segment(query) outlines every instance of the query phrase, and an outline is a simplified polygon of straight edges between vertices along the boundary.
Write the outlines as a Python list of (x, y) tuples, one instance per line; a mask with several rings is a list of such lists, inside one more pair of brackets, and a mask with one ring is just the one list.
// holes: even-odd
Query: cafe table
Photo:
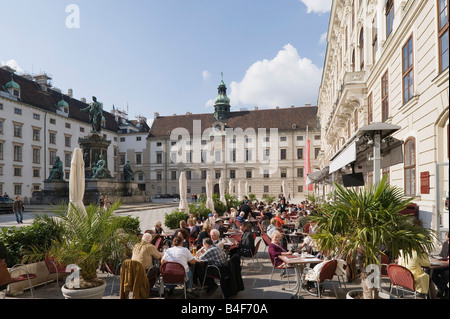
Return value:
[[(429, 269), (430, 285), (433, 284), (432, 279), (433, 274), (433, 270), (440, 269), (447, 269), (449, 268), (449, 264), (448, 260), (437, 255), (432, 255), (429, 257), (430, 263), (430, 267), (423, 267)], [(430, 297), (431, 299), (435, 299), (437, 298), (435, 289), (430, 289)]]
[(296, 286), (292, 289), (284, 289), (287, 290), (297, 291), (291, 298), (294, 299), (301, 299), (300, 293), (303, 281), (302, 276), (304, 268), (309, 264), (317, 264), (323, 261), (322, 260), (310, 254), (303, 253), (305, 254), (299, 255), (295, 254), (291, 255), (283, 255), (277, 256), (289, 267), (293, 267), (295, 271), (296, 275)]

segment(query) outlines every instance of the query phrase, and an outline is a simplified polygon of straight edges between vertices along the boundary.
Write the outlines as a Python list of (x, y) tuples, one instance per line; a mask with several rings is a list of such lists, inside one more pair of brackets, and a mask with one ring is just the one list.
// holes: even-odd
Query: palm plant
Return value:
[(373, 299), (378, 298), (379, 288), (369, 284), (367, 279), (370, 273), (370, 265), (380, 265), (380, 257), (386, 250), (393, 256), (398, 256), (401, 249), (405, 255), (411, 255), (413, 251), (429, 251), (433, 249), (435, 235), (432, 230), (424, 228), (414, 223), (410, 216), (399, 214), (413, 199), (404, 197), (402, 189), (389, 185), (385, 176), (381, 181), (368, 187), (357, 190), (353, 188), (348, 189), (336, 184), (336, 197), (333, 202), (325, 203), (317, 215), (311, 216), (311, 220), (318, 223), (316, 233), (313, 237), (321, 251), (333, 252), (351, 261), (358, 254), (361, 260), (361, 282), (365, 299)]
[(125, 255), (128, 243), (135, 243), (138, 239), (135, 233), (128, 232), (123, 229), (123, 220), (119, 218), (114, 218), (113, 212), (120, 207), (121, 202), (115, 202), (110, 208), (106, 210), (92, 204), (86, 208), (86, 213), (78, 209), (71, 203), (67, 206), (58, 208), (55, 212), (58, 218), (56, 220), (62, 227), (62, 231), (61, 238), (54, 241), (49, 253), (59, 262), (66, 265), (75, 264), (80, 268), (80, 289), (94, 287), (104, 284), (103, 281), (98, 279), (97, 275), (97, 271), (102, 261), (122, 255)]

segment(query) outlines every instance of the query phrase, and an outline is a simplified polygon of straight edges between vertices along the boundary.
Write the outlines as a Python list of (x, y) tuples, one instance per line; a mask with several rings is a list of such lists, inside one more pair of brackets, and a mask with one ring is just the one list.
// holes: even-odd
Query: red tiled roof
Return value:
[[(295, 107), (272, 109), (264, 109), (248, 111), (240, 111), (230, 112), (230, 117), (224, 122), (226, 127), (235, 129), (241, 127), (243, 131), (248, 128), (253, 128), (256, 130), (259, 128), (271, 129), (269, 128), (278, 128), (279, 131), (296, 129), (299, 130), (306, 130), (306, 126), (311, 130), (317, 129), (317, 106), (305, 106), (303, 107)], [(169, 132), (176, 128), (186, 128), (192, 135), (194, 120), (201, 120), (201, 131), (211, 127), (216, 121), (212, 113), (205, 114), (193, 114), (166, 116), (161, 116), (154, 119), (150, 132), (149, 137), (169, 137)]]
[[(65, 101), (69, 104), (69, 117), (83, 122), (90, 123), (88, 113), (82, 112), (81, 109), (87, 107), (88, 104), (78, 100), (62, 94), (62, 93), (50, 88), (46, 92), (42, 90), (39, 84), (34, 81), (18, 75), (14, 73), (14, 81), (20, 85), (21, 91), (19, 101), (34, 106), (52, 113), (56, 113), (57, 105), (63, 95)], [(119, 128), (112, 114), (106, 111), (103, 111), (103, 115), (105, 119), (106, 125), (105, 129), (117, 132)], [(11, 81), (11, 72), (7, 70), (0, 68), (0, 90), (7, 92), (4, 87), (7, 82)]]

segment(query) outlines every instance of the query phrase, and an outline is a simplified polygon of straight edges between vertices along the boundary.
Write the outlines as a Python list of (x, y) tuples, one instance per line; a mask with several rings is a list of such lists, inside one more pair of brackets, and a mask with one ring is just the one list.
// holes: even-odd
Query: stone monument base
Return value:
[[(112, 204), (119, 199), (124, 203), (143, 203), (147, 201), (147, 198), (144, 192), (138, 189), (138, 183), (133, 181), (116, 181), (113, 179), (85, 179), (85, 192), (83, 200), (84, 204), (87, 206), (98, 203), (100, 196), (108, 195)], [(69, 199), (69, 182), (62, 180), (44, 180), (44, 190), (38, 191), (34, 191), (29, 203), (32, 205), (46, 205), (51, 204), (55, 205), (63, 203), (68, 203)]]
[(44, 180), (44, 190), (38, 191), (33, 191), (32, 196), (30, 200), (30, 204), (33, 205), (60, 204), (68, 201), (69, 195), (69, 182), (62, 180)]

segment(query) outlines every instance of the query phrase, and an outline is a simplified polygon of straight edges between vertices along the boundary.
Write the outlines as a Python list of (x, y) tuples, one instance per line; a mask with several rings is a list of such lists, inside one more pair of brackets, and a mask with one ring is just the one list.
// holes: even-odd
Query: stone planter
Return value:
[(104, 281), (104, 283), (100, 286), (92, 288), (82, 289), (69, 289), (65, 288), (65, 284), (61, 289), (63, 296), (64, 294), (65, 299), (102, 299), (106, 288), (106, 281)]

